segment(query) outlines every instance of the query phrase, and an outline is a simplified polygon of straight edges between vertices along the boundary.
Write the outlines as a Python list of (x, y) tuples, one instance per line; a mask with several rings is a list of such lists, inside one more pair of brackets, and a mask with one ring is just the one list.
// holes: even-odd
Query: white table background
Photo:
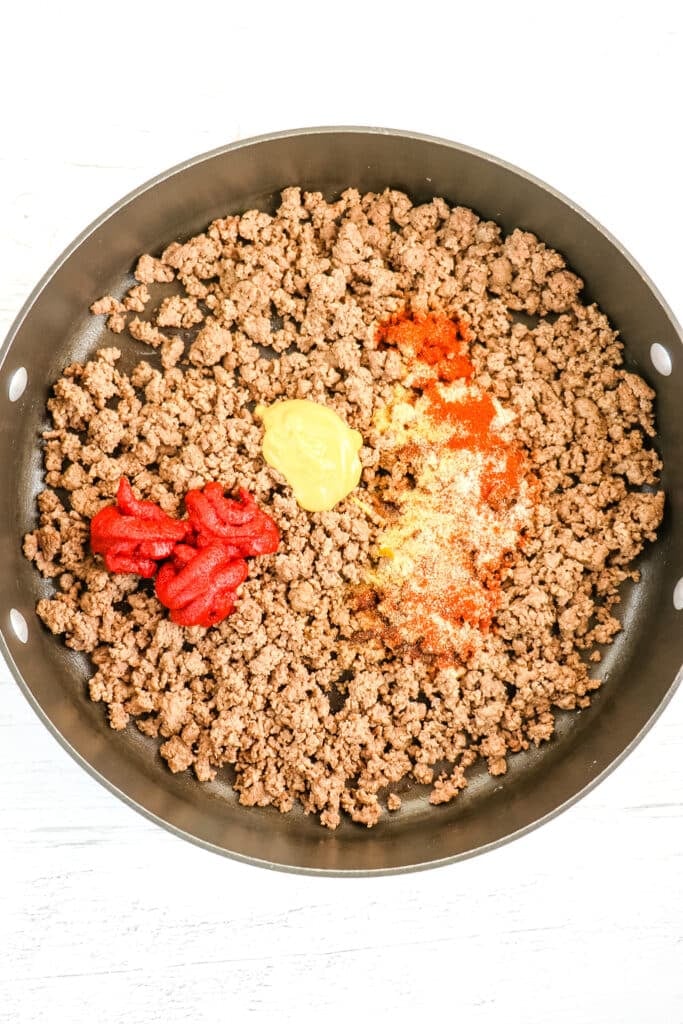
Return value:
[[(683, 691), (678, 695), (634, 754), (590, 796), (542, 829), (486, 856), (435, 871), (380, 879), (343, 880), (270, 873), (215, 856), (168, 835), (122, 805), (76, 766), (34, 716), (3, 666), (0, 675), (0, 1020), (13, 1024), (271, 1021), (430, 1019), (537, 1024), (636, 1024), (648, 1020), (683, 1022)], [(622, 4), (460, 3), (376, 4), (310, 4), (89, 4), (23, 2), (3, 14), (0, 74), (3, 143), (0, 152), (0, 335), (4, 335), (26, 296), (48, 265), (84, 226), (127, 191), (186, 157), (258, 132), (315, 124), (377, 124), (438, 134), (489, 151), (534, 172), (589, 210), (631, 250), (683, 320), (680, 112), (683, 18), (663, 3)]]

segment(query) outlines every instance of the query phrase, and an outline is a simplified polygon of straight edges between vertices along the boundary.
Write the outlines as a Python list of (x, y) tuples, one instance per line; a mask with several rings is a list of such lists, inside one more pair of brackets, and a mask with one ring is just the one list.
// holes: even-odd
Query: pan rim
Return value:
[[(133, 201), (179, 173), (224, 154), (278, 140), (300, 136), (357, 134), (371, 136), (392, 136), (410, 141), (431, 143), (472, 156), (514, 174), (550, 194), (604, 236), (637, 273), (658, 302), (683, 346), (683, 330), (673, 312), (653, 281), (623, 245), (599, 222), (571, 199), (542, 180), (515, 165), (493, 155), (457, 142), (432, 135), (393, 128), (343, 125), (304, 127), (257, 135), (223, 145), (180, 162), (144, 182), (109, 207), (81, 231), (53, 262), (34, 287), (18, 312), (0, 348), (0, 368), (2, 368), (27, 315), (61, 267), (99, 228)], [(593, 790), (632, 753), (669, 704), (683, 678), (683, 664), (678, 670), (666, 692), (653, 712), (629, 743), (592, 779), (566, 800), (535, 820), (504, 836), (471, 850), (434, 860), (382, 868), (322, 868), (273, 862), (226, 849), (174, 825), (136, 801), (103, 775), (80, 754), (60, 731), (40, 705), (14, 661), (2, 627), (0, 625), (0, 650), (11, 673), (32, 709), (65, 751), (94, 779), (125, 804), (171, 833), (209, 851), (237, 861), (272, 870), (322, 877), (358, 877), (392, 875), (428, 870), (468, 859), (505, 845), (529, 833), (564, 812)]]
[(55, 259), (32, 289), (13, 321), (0, 348), (0, 369), (4, 363), (6, 355), (28, 312), (54, 275), (81, 244), (114, 215), (131, 202), (175, 175), (203, 162), (226, 153), (272, 141), (306, 135), (359, 134), (397, 137), (413, 141), (433, 143), (473, 156), (517, 175), (553, 196), (601, 233), (631, 265), (657, 299), (683, 345), (683, 326), (650, 276), (619, 240), (599, 221), (568, 196), (545, 181), (514, 164), (487, 152), (458, 142), (434, 135), (399, 129), (353, 125), (323, 126), (288, 129), (248, 137), (209, 150), (180, 162), (152, 177), (127, 193), (90, 222)]

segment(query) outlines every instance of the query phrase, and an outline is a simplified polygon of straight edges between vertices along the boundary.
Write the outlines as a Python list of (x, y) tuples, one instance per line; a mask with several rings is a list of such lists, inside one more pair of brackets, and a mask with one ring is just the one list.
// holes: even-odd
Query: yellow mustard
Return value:
[(358, 485), (362, 469), (358, 453), (363, 443), (361, 434), (347, 426), (337, 413), (324, 405), (304, 399), (279, 401), (268, 407), (258, 405), (254, 414), (261, 418), (264, 424), (263, 455), (267, 463), (281, 473), (292, 488), (299, 506), (309, 511), (326, 511), (331, 509)]

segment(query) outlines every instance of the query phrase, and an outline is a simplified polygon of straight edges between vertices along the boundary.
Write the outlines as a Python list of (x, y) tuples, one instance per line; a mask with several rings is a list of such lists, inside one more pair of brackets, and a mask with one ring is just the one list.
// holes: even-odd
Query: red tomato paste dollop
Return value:
[(170, 618), (179, 625), (211, 627), (234, 611), (237, 589), (248, 575), (247, 558), (277, 552), (280, 538), (277, 526), (271, 517), (260, 508), (248, 491), (240, 488), (237, 499), (224, 496), (225, 488), (219, 483), (207, 483), (203, 488), (190, 490), (185, 497), (188, 518), (177, 519), (167, 515), (156, 503), (136, 499), (128, 479), (122, 477), (118, 486), (116, 504), (101, 509), (90, 522), (90, 539), (92, 551), (103, 556), (106, 567), (113, 573), (133, 573), (145, 578), (156, 578), (155, 589), (159, 601), (170, 610)]

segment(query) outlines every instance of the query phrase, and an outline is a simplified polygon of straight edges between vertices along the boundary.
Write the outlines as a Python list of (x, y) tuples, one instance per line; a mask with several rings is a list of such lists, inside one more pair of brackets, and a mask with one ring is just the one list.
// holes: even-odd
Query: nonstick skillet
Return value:
[[(280, 133), (236, 143), (191, 160), (163, 174), (119, 202), (82, 233), (50, 269), (23, 307), (0, 352), (0, 453), (3, 469), (0, 515), (3, 575), (0, 584), (1, 647), (15, 678), (40, 718), (84, 768), (127, 803), (177, 834), (213, 850), (265, 866), (321, 873), (385, 873), (439, 864), (477, 853), (515, 837), (563, 809), (591, 788), (632, 749), (674, 693), (683, 660), (683, 418), (681, 411), (683, 356), (681, 331), (656, 288), (620, 245), (591, 218), (546, 185), (499, 160), (451, 142), (403, 132), (364, 128), (319, 128)], [(133, 283), (131, 272), (136, 257), (201, 231), (212, 218), (254, 207), (273, 212), (281, 189), (294, 183), (331, 197), (352, 185), (362, 191), (402, 188), (418, 203), (439, 195), (498, 222), (505, 231), (524, 227), (561, 252), (586, 283), (583, 299), (598, 302), (622, 336), (627, 367), (639, 373), (657, 390), (657, 445), (664, 461), (665, 519), (656, 543), (648, 546), (638, 562), (642, 580), (623, 588), (620, 612), (624, 626), (599, 667), (605, 682), (582, 714), (558, 712), (555, 739), (536, 750), (511, 757), (508, 775), (493, 780), (483, 767), (473, 771), (468, 789), (451, 806), (431, 807), (424, 787), (415, 786), (404, 798), (402, 810), (368, 831), (346, 822), (333, 834), (297, 810), (283, 816), (273, 809), (241, 808), (227, 778), (201, 785), (188, 773), (172, 776), (158, 756), (156, 743), (132, 727), (121, 734), (110, 731), (103, 707), (88, 700), (85, 683), (92, 671), (85, 656), (67, 649), (40, 624), (33, 608), (51, 589), (21, 553), (21, 536), (34, 526), (42, 473), (40, 440), (49, 388), (65, 365), (112, 341), (104, 326), (87, 312), (93, 300), (106, 293), (121, 294)], [(123, 334), (115, 342), (125, 350)]]

